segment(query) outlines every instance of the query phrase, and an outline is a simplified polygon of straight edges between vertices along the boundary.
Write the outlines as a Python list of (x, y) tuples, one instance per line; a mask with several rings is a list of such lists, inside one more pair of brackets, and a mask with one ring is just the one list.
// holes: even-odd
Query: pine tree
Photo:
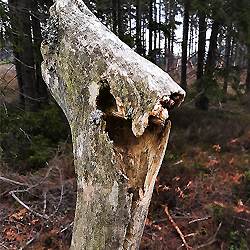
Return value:
[[(47, 103), (48, 99), (47, 89), (41, 75), (40, 66), (42, 60), (40, 51), (41, 35), (41, 22), (44, 22), (45, 18), (48, 17), (48, 9), (51, 4), (52, 6), (52, 1), (48, 0), (49, 1), (14, 0), (10, 0), (1, 13), (1, 18), (4, 28), (1, 33), (1, 44), (3, 48), (6, 44), (10, 42), (14, 57), (14, 63), (16, 68), (20, 99), (20, 105), (34, 111), (41, 107), (43, 103)], [(3, 3), (0, 8), (4, 7)]]
[(187, 50), (188, 36), (189, 18), (190, 0), (185, 0), (184, 3), (184, 13), (183, 28), (183, 32), (182, 49), (182, 53), (181, 72), (181, 81), (180, 85), (185, 91), (187, 88), (186, 73), (187, 55)]

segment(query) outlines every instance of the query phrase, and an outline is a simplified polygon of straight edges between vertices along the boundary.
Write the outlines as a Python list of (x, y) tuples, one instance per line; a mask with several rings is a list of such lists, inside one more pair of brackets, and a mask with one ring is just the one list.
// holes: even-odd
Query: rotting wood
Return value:
[(184, 99), (185, 93), (165, 72), (133, 51), (104, 26), (99, 21), (87, 8), (81, 0), (57, 0), (51, 9), (51, 16), (48, 23), (46, 37), (42, 44), (41, 49), (43, 56), (42, 70), (44, 79), (52, 94), (66, 115), (71, 128), (73, 145), (74, 161), (78, 178), (78, 185), (77, 200), (71, 249), (75, 250), (84, 249), (92, 250), (101, 249), (138, 249), (146, 219), (155, 181), (165, 153), (170, 129), (170, 124), (168, 111), (174, 107), (178, 107)]

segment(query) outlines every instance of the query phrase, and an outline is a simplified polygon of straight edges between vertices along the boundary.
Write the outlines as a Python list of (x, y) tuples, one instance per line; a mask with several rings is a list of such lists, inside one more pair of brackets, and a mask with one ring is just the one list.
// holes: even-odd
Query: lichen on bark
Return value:
[(71, 249), (138, 249), (140, 242), (155, 181), (166, 149), (170, 127), (170, 122), (168, 118), (168, 110), (174, 107), (178, 107), (184, 98), (185, 92), (163, 71), (155, 65), (138, 55), (122, 42), (104, 26), (97, 19), (87, 8), (81, 0), (57, 0), (51, 10), (51, 20), (59, 23), (53, 24), (51, 33), (57, 38), (50, 42), (45, 39), (41, 47), (44, 60), (42, 66), (43, 76), (52, 94), (66, 115), (71, 128), (74, 158), (78, 181), (77, 201)]

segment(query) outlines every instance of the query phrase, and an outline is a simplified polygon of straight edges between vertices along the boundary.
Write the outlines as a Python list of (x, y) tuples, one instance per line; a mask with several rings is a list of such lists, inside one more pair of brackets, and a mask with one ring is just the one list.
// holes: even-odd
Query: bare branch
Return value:
[(21, 95), (25, 97), (26, 98), (36, 101), (39, 101), (45, 99), (43, 98), (33, 98), (22, 93), (11, 87), (8, 87), (11, 89)]
[(72, 221), (68, 227), (63, 228), (60, 232), (61, 233), (65, 231), (70, 227), (74, 225), (74, 221)]
[(28, 134), (20, 127), (19, 126), (20, 131), (22, 131), (28, 140), (32, 143), (30, 138)]
[(250, 222), (250, 220), (249, 220), (245, 218), (234, 216), (233, 217), (235, 218), (246, 221), (246, 222)]
[(207, 220), (213, 218), (210, 216), (205, 216), (207, 217), (195, 219), (189, 222), (189, 224), (199, 221)]
[(12, 179), (8, 179), (4, 177), (1, 177), (0, 175), (0, 180), (4, 180), (3, 181), (11, 183), (12, 185), (16, 184), (19, 185), (23, 185), (27, 186), (29, 184), (21, 183), (16, 181), (10, 180)]
[[(30, 244), (31, 243), (40, 236), (40, 233), (38, 233), (38, 234), (29, 240), (25, 245), (26, 246)], [(24, 248), (22, 247), (18, 250), (22, 250)]]
[[(29, 207), (16, 196), (15, 193), (27, 192), (31, 189), (39, 185), (47, 178), (49, 174), (52, 169), (52, 167), (50, 167), (47, 172), (44, 178), (38, 183), (27, 188), (28, 189), (20, 190), (14, 190), (10, 191), (10, 193), (15, 200), (20, 204), (23, 206), (29, 211), (35, 214), (40, 217), (45, 218), (43, 219), (47, 219), (49, 218), (46, 214), (44, 215), (40, 214), (33, 210)], [(13, 181), (3, 177), (0, 177), (2, 179), (6, 181), (10, 181), (11, 183), (15, 182), (13, 183), (21, 185), (26, 185), (27, 187), (27, 184), (23, 184), (18, 182)], [(60, 205), (62, 197), (62, 191), (61, 194), (60, 201), (58, 207), (56, 211), (57, 211)], [(53, 215), (55, 213), (54, 211)]]
[(17, 75), (15, 75), (12, 79), (8, 81), (3, 89), (4, 91), (6, 89), (10, 82), (11, 83), (16, 77), (17, 79)]
[(193, 247), (188, 246), (187, 242), (186, 241), (184, 236), (179, 228), (175, 222), (172, 218), (168, 211), (168, 207), (169, 206), (165, 205), (165, 209), (164, 210), (168, 217), (171, 222), (175, 228), (176, 230), (179, 234), (186, 248), (186, 249), (190, 249)]
[(33, 210), (29, 207), (17, 197), (14, 193), (14, 192), (18, 192), (22, 190), (17, 190), (15, 191), (10, 191), (10, 193), (15, 200), (29, 211), (40, 217), (45, 218), (43, 219), (48, 219), (48, 216), (47, 215), (43, 215), (39, 213), (37, 213), (37, 212)]
[(4, 79), (7, 74), (14, 66), (14, 64), (12, 64), (10, 68), (6, 70), (6, 71), (2, 77), (0, 78)]
[[(24, 63), (19, 59), (13, 55), (11, 56), (13, 57), (24, 66), (28, 68), (35, 69), (35, 67), (30, 66)], [(11, 53), (6, 49), (4, 49), (6, 53), (7, 52), (9, 54)]]
[(46, 192), (44, 192), (44, 202), (43, 215), (45, 215), (46, 207)]

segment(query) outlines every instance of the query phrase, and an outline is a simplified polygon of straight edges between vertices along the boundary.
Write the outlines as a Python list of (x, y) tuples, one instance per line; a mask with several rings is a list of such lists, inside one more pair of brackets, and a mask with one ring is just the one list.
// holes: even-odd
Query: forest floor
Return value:
[[(202, 249), (221, 249), (239, 250), (250, 249), (250, 114), (243, 95), (239, 98), (232, 97), (225, 103), (213, 102), (209, 111), (202, 111), (195, 109), (192, 95), (188, 94), (185, 102), (177, 109), (171, 110), (170, 115), (172, 126), (167, 151), (156, 183), (141, 243), (140, 250)], [(0, 193), (1, 197), (0, 210), (1, 217), (0, 230), (0, 249), (69, 249), (72, 232), (76, 198), (76, 180), (72, 157), (72, 146), (69, 141), (65, 141), (53, 148), (53, 154), (43, 167), (35, 171), (25, 171), (17, 164), (26, 165), (22, 162), (8, 160), (1, 144), (0, 183)], [(18, 97), (16, 80), (9, 82), (15, 75), (12, 67), (8, 72), (10, 65), (0, 66), (2, 99), (6, 109), (11, 105), (16, 105)], [(188, 85), (191, 90), (195, 77), (192, 71), (188, 77)], [(179, 82), (179, 72), (171, 72), (172, 77)], [(246, 74), (243, 72), (242, 82)], [(233, 89), (228, 90), (233, 94)]]

